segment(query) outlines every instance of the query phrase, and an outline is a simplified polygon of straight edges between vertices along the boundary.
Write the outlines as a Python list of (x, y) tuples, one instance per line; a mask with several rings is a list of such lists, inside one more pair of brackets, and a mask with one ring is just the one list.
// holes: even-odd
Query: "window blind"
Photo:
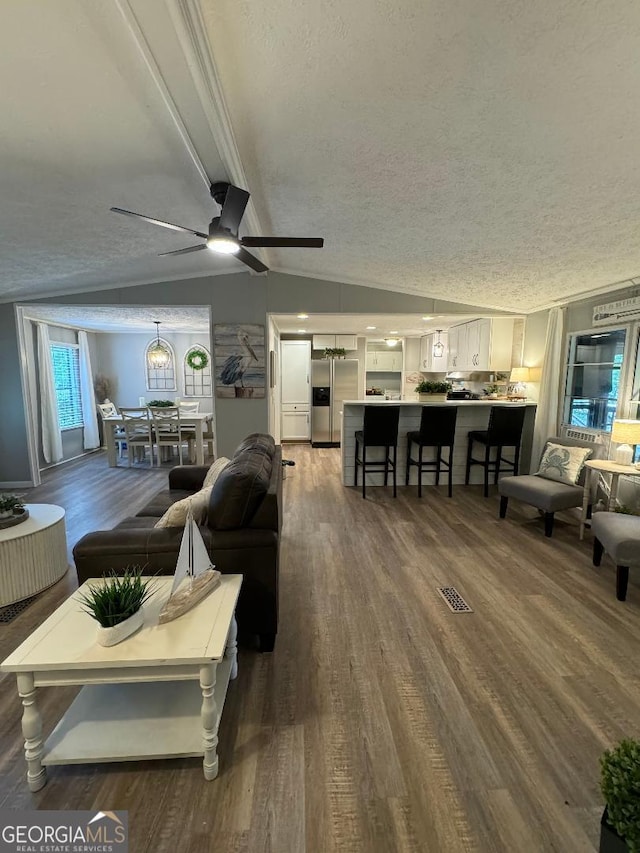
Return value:
[(79, 351), (77, 347), (63, 344), (51, 344), (51, 351), (54, 379), (58, 408), (58, 418), (61, 430), (82, 427), (83, 423), (81, 404), (79, 366)]

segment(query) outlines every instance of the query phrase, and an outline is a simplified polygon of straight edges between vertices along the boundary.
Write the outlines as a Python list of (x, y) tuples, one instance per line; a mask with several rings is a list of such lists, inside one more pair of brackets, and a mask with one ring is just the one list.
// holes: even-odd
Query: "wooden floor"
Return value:
[[(559, 515), (553, 539), (545, 539), (537, 511), (511, 500), (508, 519), (499, 521), (496, 495), (484, 501), (479, 487), (455, 487), (452, 500), (428, 487), (419, 501), (415, 489), (370, 489), (370, 499), (340, 485), (337, 450), (287, 446), (284, 455), (297, 463), (287, 470), (280, 589), (280, 630), (273, 655), (241, 650), (239, 677), (230, 687), (220, 729), (220, 776), (205, 783), (199, 759), (49, 768), (46, 788), (34, 795), (27, 790), (20, 732), (21, 709), (12, 676), (0, 681), (0, 807), (52, 809), (129, 809), (132, 853), (187, 851), (202, 853), (350, 853), (500, 851), (512, 853), (595, 851), (602, 800), (598, 787), (600, 753), (623, 736), (640, 736), (640, 577), (632, 575), (627, 603), (615, 601), (613, 565), (592, 568), (589, 537), (580, 543), (576, 519)], [(103, 455), (53, 472), (28, 499), (65, 505), (70, 545), (86, 530), (110, 526), (119, 518), (134, 512), (166, 477), (166, 472), (108, 470)], [(0, 653), (4, 658), (76, 585), (69, 575), (8, 625), (0, 625)], [(74, 689), (41, 689), (47, 733), (74, 695)], [(452, 614), (435, 589), (454, 584), (475, 612)]]

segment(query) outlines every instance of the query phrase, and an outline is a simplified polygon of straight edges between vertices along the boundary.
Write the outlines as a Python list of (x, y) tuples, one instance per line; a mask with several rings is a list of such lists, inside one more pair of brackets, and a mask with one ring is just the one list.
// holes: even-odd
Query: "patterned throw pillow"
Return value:
[(552, 443), (547, 443), (537, 475), (542, 477), (571, 485), (576, 485), (585, 462), (592, 455), (592, 449), (560, 445)]
[(203, 482), (203, 487), (213, 486), (217, 480), (222, 471), (230, 461), (228, 457), (220, 457), (213, 462), (208, 471)]
[(155, 523), (154, 528), (175, 527), (184, 527), (186, 523), (187, 514), (190, 507), (196, 524), (201, 524), (206, 521), (210, 497), (213, 486), (208, 487), (204, 487), (198, 492), (193, 495), (178, 501), (171, 505), (161, 518)]

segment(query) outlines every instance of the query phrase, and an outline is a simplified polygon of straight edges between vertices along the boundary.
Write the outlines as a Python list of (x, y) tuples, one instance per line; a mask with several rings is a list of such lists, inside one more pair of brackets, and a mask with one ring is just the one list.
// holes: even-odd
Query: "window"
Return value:
[(79, 367), (79, 350), (77, 346), (62, 344), (51, 344), (51, 353), (55, 388), (57, 400), (59, 425), (61, 430), (83, 427), (81, 404)]
[(621, 371), (624, 354), (626, 331), (621, 329), (609, 331), (570, 335), (570, 340), (565, 395), (564, 418), (565, 423), (577, 426), (610, 432), (617, 408)]
[[(194, 397), (210, 397), (212, 393), (211, 364), (211, 357), (207, 348), (198, 344), (189, 348), (184, 357), (184, 390), (185, 396)], [(203, 369), (195, 370), (189, 365), (188, 360), (191, 353), (203, 352), (206, 354), (207, 364)]]
[(160, 341), (170, 354), (170, 361), (166, 368), (158, 369), (151, 367), (148, 360), (148, 352), (151, 347), (157, 343), (155, 337), (146, 345), (144, 354), (147, 391), (176, 391), (175, 370), (175, 357), (172, 346), (164, 339), (160, 338)]

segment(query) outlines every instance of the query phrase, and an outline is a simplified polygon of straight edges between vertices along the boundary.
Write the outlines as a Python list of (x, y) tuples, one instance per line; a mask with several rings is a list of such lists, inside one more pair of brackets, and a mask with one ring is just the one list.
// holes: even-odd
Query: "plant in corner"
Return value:
[(17, 514), (24, 509), (24, 505), (20, 497), (14, 494), (2, 493), (0, 496), (0, 518), (7, 518)]
[(640, 740), (624, 739), (612, 749), (605, 752), (601, 758), (601, 788), (606, 804), (601, 824), (600, 853), (616, 853), (627, 850), (631, 853), (640, 853)]
[(121, 577), (113, 570), (109, 576), (104, 578), (104, 583), (91, 587), (88, 593), (78, 596), (84, 611), (99, 623), (97, 639), (99, 644), (107, 646), (115, 645), (141, 627), (143, 620), (142, 606), (155, 591), (150, 585), (151, 579), (142, 580), (142, 569), (135, 567), (126, 569)]

